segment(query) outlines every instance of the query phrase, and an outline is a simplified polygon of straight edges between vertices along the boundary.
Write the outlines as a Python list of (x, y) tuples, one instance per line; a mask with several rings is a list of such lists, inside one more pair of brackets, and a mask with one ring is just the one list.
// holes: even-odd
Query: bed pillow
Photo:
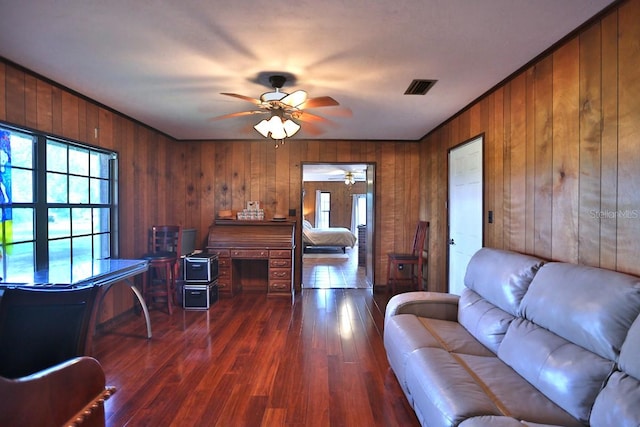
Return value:
[(308, 220), (303, 220), (303, 227), (306, 228), (313, 228), (311, 224)]

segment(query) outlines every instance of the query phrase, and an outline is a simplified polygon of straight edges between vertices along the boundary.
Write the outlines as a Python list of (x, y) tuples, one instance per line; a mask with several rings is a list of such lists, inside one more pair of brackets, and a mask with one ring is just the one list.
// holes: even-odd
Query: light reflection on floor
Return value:
[(358, 249), (357, 246), (351, 249), (347, 247), (346, 252), (349, 258), (334, 258), (329, 255), (325, 258), (309, 258), (303, 257), (303, 288), (318, 288), (322, 289), (337, 288), (370, 288), (367, 284), (364, 266), (358, 266)]

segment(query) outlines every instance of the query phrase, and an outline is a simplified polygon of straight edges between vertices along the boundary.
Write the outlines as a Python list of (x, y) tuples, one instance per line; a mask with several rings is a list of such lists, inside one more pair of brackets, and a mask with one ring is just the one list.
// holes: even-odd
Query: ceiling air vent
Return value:
[(406, 95), (424, 95), (433, 87), (437, 80), (418, 79), (414, 79), (410, 84), (404, 93)]

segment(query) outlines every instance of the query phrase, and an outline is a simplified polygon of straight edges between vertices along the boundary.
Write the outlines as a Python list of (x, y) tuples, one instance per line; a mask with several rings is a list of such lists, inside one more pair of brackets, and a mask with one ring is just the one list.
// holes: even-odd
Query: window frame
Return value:
[[(96, 246), (101, 245), (99, 236), (108, 236), (108, 241), (101, 243), (108, 246), (108, 257), (115, 258), (119, 256), (118, 233), (118, 152), (38, 131), (0, 122), (0, 130), (32, 137), (32, 202), (18, 202), (0, 203), (1, 208), (32, 208), (33, 233), (32, 240), (23, 240), (19, 242), (10, 242), (0, 241), (0, 253), (2, 257), (1, 273), (0, 277), (4, 277), (7, 272), (7, 255), (7, 249), (18, 243), (33, 243), (33, 271), (45, 270), (56, 261), (74, 262), (83, 259), (96, 259), (102, 257), (96, 254)], [(47, 149), (49, 142), (60, 144), (66, 149), (67, 161), (73, 148), (86, 152), (88, 162), (86, 175), (73, 172), (69, 166), (65, 173), (55, 172), (66, 177), (67, 184), (65, 190), (66, 202), (49, 202), (46, 195), (51, 192), (47, 185), (47, 177), (50, 172), (47, 167)], [(68, 259), (51, 259), (49, 248), (51, 242), (62, 241), (65, 237), (51, 237), (49, 233), (50, 209), (69, 209), (69, 216), (69, 250)], [(86, 179), (88, 184), (86, 201), (70, 202), (72, 186), (69, 182), (70, 177), (80, 177)], [(89, 220), (91, 226), (88, 232), (73, 235), (73, 214), (78, 212), (89, 212), (91, 216)], [(107, 183), (108, 202), (91, 200), (91, 184), (93, 179), (98, 183)], [(83, 238), (89, 238), (91, 254), (87, 256), (86, 251), (74, 255), (73, 246)], [(107, 168), (106, 176), (92, 175), (91, 160), (93, 155), (98, 155), (98, 166)], [(95, 209), (107, 209), (109, 218), (102, 222), (93, 217), (96, 213)], [(96, 222), (105, 226), (97, 230), (94, 225)], [(105, 215), (106, 211), (98, 212), (99, 215)], [(105, 246), (101, 253), (107, 253)], [(22, 166), (21, 170), (29, 170)], [(6, 237), (2, 234), (2, 241)]]

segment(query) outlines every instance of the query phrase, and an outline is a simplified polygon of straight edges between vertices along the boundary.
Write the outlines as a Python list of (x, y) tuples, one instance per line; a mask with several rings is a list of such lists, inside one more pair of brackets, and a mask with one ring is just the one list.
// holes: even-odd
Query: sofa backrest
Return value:
[(519, 309), (522, 317), (512, 322), (498, 350), (498, 356), (553, 401), (572, 415), (586, 424), (589, 420), (591, 409), (598, 394), (614, 369), (629, 329), (640, 312), (640, 278), (598, 268), (562, 263), (548, 263), (541, 267), (532, 281)]
[(618, 426), (623, 427), (640, 425), (640, 317), (638, 317), (632, 325), (622, 346), (619, 357), (618, 368), (609, 378), (603, 390), (598, 394), (591, 413), (590, 422), (591, 427), (599, 427)]
[(477, 339), (484, 345), (496, 353), (501, 342), (510, 324), (519, 313), (520, 303), (536, 273), (545, 262), (541, 259), (531, 256), (503, 250), (488, 248), (481, 248), (471, 259), (467, 267), (465, 278), (465, 289), (462, 294), (459, 302), (458, 321), (464, 327)]

